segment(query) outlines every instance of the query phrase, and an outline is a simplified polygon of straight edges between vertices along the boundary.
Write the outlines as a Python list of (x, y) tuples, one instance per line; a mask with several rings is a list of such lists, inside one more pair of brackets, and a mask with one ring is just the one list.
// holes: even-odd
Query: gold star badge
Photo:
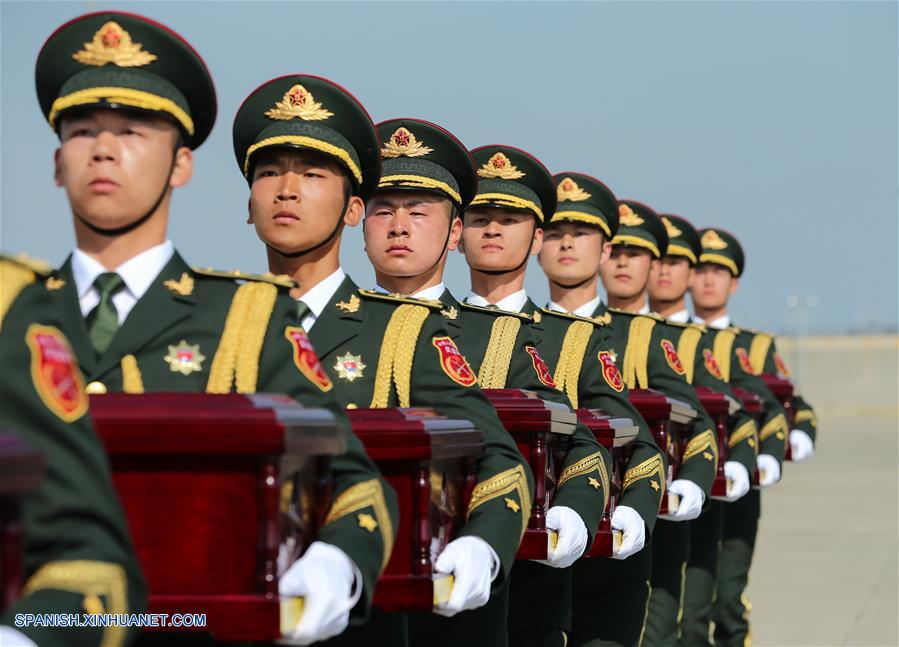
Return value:
[(588, 477), (588, 484), (596, 490), (600, 489), (601, 485), (599, 481), (594, 477)]
[(173, 292), (181, 296), (189, 296), (192, 292), (194, 288), (194, 279), (187, 273), (185, 271), (177, 281), (173, 279), (166, 280), (163, 284), (164, 286)]
[(702, 454), (705, 459), (709, 461), (712, 461), (714, 457), (710, 452), (703, 452), (703, 454)]
[(654, 480), (650, 480), (649, 483), (653, 490), (655, 491), (659, 491), (660, 487), (658, 483)]
[(50, 291), (56, 291), (64, 287), (66, 283), (64, 279), (52, 276), (46, 279), (45, 285), (46, 289)]
[(202, 369), (202, 362), (207, 358), (199, 352), (199, 345), (190, 345), (184, 339), (177, 345), (168, 345), (168, 353), (164, 359), (170, 366), (172, 372), (178, 372), (186, 376), (194, 372)]
[(315, 101), (313, 95), (303, 85), (297, 84), (290, 88), (276, 105), (265, 113), (266, 117), (275, 120), (289, 120), (297, 118), (307, 121), (313, 121), (326, 120), (334, 114), (323, 107), (321, 103)]
[(626, 204), (621, 204), (619, 207), (619, 221), (621, 225), (635, 227), (644, 223), (644, 219), (639, 216)]
[(345, 313), (354, 313), (358, 311), (362, 302), (357, 295), (353, 294), (348, 301), (342, 301), (335, 304), (335, 307)]
[(366, 513), (360, 513), (357, 518), (358, 518), (358, 526), (372, 533), (378, 526), (377, 522), (370, 514)]
[(368, 366), (362, 362), (361, 355), (353, 355), (348, 352), (343, 355), (336, 358), (336, 362), (333, 368), (338, 374), (339, 378), (352, 382), (356, 379), (363, 377), (363, 370)]
[(520, 171), (503, 152), (497, 152), (477, 170), (478, 177), (489, 178), (499, 178), (509, 180), (515, 180), (524, 177), (525, 173)]
[(399, 127), (381, 149), (381, 155), (385, 158), (395, 158), (400, 156), (415, 157), (425, 156), (434, 150), (424, 145), (418, 140), (413, 133), (404, 127)]
[(508, 497), (505, 497), (504, 500), (506, 507), (514, 513), (518, 513), (520, 509), (520, 505), (514, 500)]
[(130, 34), (114, 21), (109, 21), (98, 29), (90, 43), (84, 43), (83, 48), (71, 56), (78, 62), (87, 65), (99, 67), (111, 63), (120, 67), (138, 67), (146, 65), (157, 59), (155, 55), (143, 50), (142, 44), (132, 42)]

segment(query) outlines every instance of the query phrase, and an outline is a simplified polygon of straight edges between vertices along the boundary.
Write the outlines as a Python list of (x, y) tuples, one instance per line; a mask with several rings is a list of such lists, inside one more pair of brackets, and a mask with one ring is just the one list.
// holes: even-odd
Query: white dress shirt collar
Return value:
[(725, 314), (710, 321), (706, 321), (697, 315), (694, 315), (694, 320), (699, 323), (704, 324), (711, 328), (718, 329), (725, 329), (731, 327), (731, 321), (729, 314)]
[[(443, 282), (436, 285), (426, 288), (408, 296), (411, 298), (431, 300), (439, 300), (445, 290), (445, 286)], [(375, 291), (385, 294), (390, 294), (390, 292), (381, 286), (376, 284)]]
[(548, 308), (555, 311), (568, 314), (572, 314), (583, 317), (592, 318), (595, 311), (599, 305), (601, 300), (600, 296), (596, 296), (596, 297), (578, 307), (572, 312), (569, 313), (563, 306), (553, 301), (549, 302)]
[(305, 293), (300, 299), (309, 307), (310, 311), (300, 324), (304, 329), (308, 332), (317, 319), (322, 313), (331, 300), (334, 294), (339, 288), (346, 276), (342, 268), (338, 268), (336, 271), (321, 281)]
[(691, 320), (687, 309), (683, 309), (676, 312), (667, 318), (671, 321), (677, 323), (687, 323)]
[(500, 300), (496, 303), (492, 304), (481, 296), (473, 292), (469, 292), (464, 301), (472, 305), (484, 307), (494, 305), (502, 310), (510, 312), (521, 312), (525, 305), (528, 297), (525, 289), (522, 289)]

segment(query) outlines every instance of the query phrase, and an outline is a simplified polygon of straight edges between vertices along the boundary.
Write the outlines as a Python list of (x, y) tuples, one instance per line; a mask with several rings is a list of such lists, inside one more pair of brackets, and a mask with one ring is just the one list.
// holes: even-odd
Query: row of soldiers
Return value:
[[(812, 456), (816, 424), (813, 410), (799, 398), (793, 429), (759, 375), (785, 371), (770, 335), (733, 327), (727, 308), (744, 267), (743, 249), (732, 235), (716, 227), (698, 231), (686, 220), (616, 196), (602, 182), (582, 172), (550, 173), (533, 155), (512, 146), (492, 145), (469, 150), (446, 129), (419, 119), (391, 119), (375, 125), (361, 104), (342, 87), (318, 76), (291, 74), (262, 83), (239, 107), (233, 126), (234, 153), (249, 189), (248, 220), (267, 251), (269, 273), (258, 275), (190, 267), (166, 236), (173, 190), (190, 182), (194, 150), (208, 137), (216, 116), (215, 90), (206, 66), (187, 41), (161, 24), (133, 14), (105, 12), (78, 17), (52, 34), (37, 57), (36, 80), (41, 109), (60, 139), (54, 174), (71, 207), (77, 247), (59, 269), (14, 259), (3, 259), (0, 350), (5, 368), (2, 377), (2, 425), (19, 433), (47, 456), (47, 476), (25, 505), (26, 576), (22, 599), (0, 617), (3, 645), (116, 644), (136, 636), (120, 628), (12, 627), (15, 613), (96, 610), (118, 613), (143, 609), (147, 593), (101, 448), (90, 426), (88, 393), (170, 391), (283, 393), (335, 413), (348, 447), (333, 463), (334, 501), (316, 541), (279, 575), (280, 596), (305, 598), (304, 612), (285, 635), (300, 644), (459, 645), (737, 645), (749, 640), (747, 582), (760, 509), (760, 492), (750, 486), (757, 468), (762, 488), (778, 483), (787, 442), (796, 462)], [(430, 406), (446, 416), (471, 420), (484, 434), (484, 451), (462, 529), (435, 560), (434, 571), (455, 576), (451, 595), (430, 613), (385, 613), (370, 605), (377, 579), (391, 553), (397, 514), (396, 497), (349, 428), (346, 408)], [(580, 559), (591, 543), (609, 494), (610, 456), (582, 423), (577, 425), (545, 524), (558, 535), (545, 561), (514, 561), (531, 505), (535, 478), (480, 388), (520, 388), (571, 408), (590, 407), (633, 420), (639, 427), (611, 524), (619, 536), (612, 558)], [(697, 409), (676, 479), (667, 483), (667, 463), (644, 420), (626, 398), (630, 388), (654, 388)], [(727, 436), (728, 501), (709, 500), (720, 452), (712, 420), (699, 403), (694, 384), (729, 394), (735, 385), (757, 394), (765, 404), (761, 426), (746, 412), (737, 413)], [(343, 231), (360, 223), (378, 286), (361, 290), (339, 265)], [(471, 292), (460, 301), (443, 286), (447, 255), (459, 249), (470, 269)], [(549, 281), (551, 303), (536, 305), (523, 288), (529, 260), (535, 254)], [(666, 490), (679, 502), (659, 516)], [(603, 304), (597, 291), (600, 279), (609, 297)], [(685, 308), (689, 290), (695, 314)]]

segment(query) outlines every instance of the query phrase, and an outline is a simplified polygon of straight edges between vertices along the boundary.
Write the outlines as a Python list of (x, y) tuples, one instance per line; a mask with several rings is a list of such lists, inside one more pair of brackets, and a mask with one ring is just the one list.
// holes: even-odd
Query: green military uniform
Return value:
[[(20, 600), (5, 610), (0, 619), (2, 625), (14, 626), (16, 614), (143, 613), (147, 594), (122, 510), (113, 489), (106, 455), (93, 430), (88, 411), (88, 397), (70, 345), (61, 331), (63, 317), (45, 292), (41, 300), (16, 298), (26, 286), (48, 276), (46, 267), (0, 258), (0, 326), (0, 361), (4, 368), (0, 382), (0, 428), (15, 433), (43, 454), (44, 473), (41, 485), (24, 499), (24, 572), (26, 579)], [(125, 627), (92, 628), (33, 626), (15, 627), (38, 645), (122, 645), (133, 632)]]
[[(81, 312), (70, 260), (44, 280), (29, 285), (20, 295), (21, 306), (39, 318), (46, 312), (59, 312), (62, 332), (69, 338), (90, 392), (192, 391), (217, 393), (261, 391), (286, 394), (306, 405), (331, 409), (346, 435), (347, 451), (332, 461), (335, 500), (318, 539), (341, 548), (361, 571), (365, 590), (353, 614), (365, 615), (377, 579), (390, 554), (397, 517), (396, 498), (353, 435), (333, 393), (333, 383), (324, 372), (304, 332), (295, 325), (296, 305), (287, 293), (294, 283), (284, 279), (191, 269), (176, 251), (119, 327), (112, 298), (100, 288), (100, 302), (88, 316), (89, 326)], [(36, 73), (40, 104), (55, 129), (68, 111), (100, 108), (147, 112), (171, 120), (181, 131), (184, 144), (195, 149), (211, 131), (215, 116), (215, 93), (209, 72), (188, 42), (162, 25), (133, 14), (102, 12), (79, 17), (54, 32), (39, 55)], [(356, 517), (362, 513), (377, 519), (377, 532), (361, 527)]]
[[(573, 568), (573, 626), (572, 643), (578, 645), (633, 645), (640, 641), (647, 607), (651, 569), (652, 539), (665, 482), (665, 461), (646, 423), (627, 398), (627, 388), (616, 366), (607, 328), (602, 321), (574, 316), (539, 308), (530, 300), (524, 310), (535, 318), (533, 327), (540, 352), (551, 360), (555, 381), (578, 406), (600, 409), (613, 416), (630, 418), (638, 425), (639, 435), (630, 446), (632, 451), (623, 480), (623, 491), (618, 505), (635, 509), (644, 521), (647, 531), (646, 542), (642, 550), (624, 560), (596, 558), (578, 561)], [(587, 224), (597, 228), (609, 239), (618, 229), (617, 201), (611, 191), (595, 178), (579, 173), (565, 173), (554, 176), (559, 204), (549, 224), (569, 221)]]

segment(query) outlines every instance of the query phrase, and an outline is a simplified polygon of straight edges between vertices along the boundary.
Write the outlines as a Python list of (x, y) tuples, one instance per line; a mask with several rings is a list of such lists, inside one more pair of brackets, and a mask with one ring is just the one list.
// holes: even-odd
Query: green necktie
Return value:
[(301, 300), (297, 300), (297, 319), (298, 323), (302, 328), (303, 321), (311, 312), (310, 308), (305, 302)]
[(89, 338), (99, 358), (106, 351), (118, 328), (118, 314), (112, 299), (113, 295), (124, 287), (124, 281), (119, 274), (110, 272), (99, 275), (93, 284), (99, 292), (100, 298), (98, 305), (88, 314), (86, 321)]

